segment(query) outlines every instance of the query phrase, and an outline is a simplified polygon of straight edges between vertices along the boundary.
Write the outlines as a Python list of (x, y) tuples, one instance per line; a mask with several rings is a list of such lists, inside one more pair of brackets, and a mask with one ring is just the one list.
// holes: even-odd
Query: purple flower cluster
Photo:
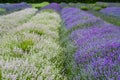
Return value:
[(88, 65), (91, 66), (94, 77), (95, 79), (100, 78), (104, 76), (104, 78), (108, 80), (110, 78), (114, 78), (114, 80), (120, 77), (120, 69), (119, 71), (120, 65), (120, 61), (119, 63), (120, 55), (120, 35), (120, 28), (109, 24), (106, 24), (106, 27), (105, 25), (101, 27), (97, 27), (97, 26), (86, 29), (79, 29), (72, 32), (71, 37), (73, 40), (76, 46), (78, 46), (78, 49), (75, 54), (75, 59), (76, 63), (77, 63), (84, 66), (88, 70), (89, 67), (87, 67)]
[(60, 6), (63, 8), (68, 7), (70, 6), (66, 3), (62, 2), (61, 4), (60, 2)]
[(62, 8), (61, 16), (62, 14), (62, 18), (64, 22), (64, 24), (65, 24), (67, 29), (70, 29), (74, 27), (79, 26), (79, 24), (90, 24), (88, 23), (94, 24), (101, 21), (99, 18), (97, 18), (91, 14), (88, 13), (76, 8), (64, 8), (63, 10)]
[(107, 3), (108, 7), (120, 7), (120, 3)]
[(61, 7), (59, 4), (55, 3), (52, 3), (40, 9), (42, 10), (46, 9), (50, 9), (54, 10), (58, 12), (60, 12), (62, 8)]
[[(75, 8), (64, 8), (62, 11), (62, 19), (64, 20), (64, 24), (65, 24), (67, 29), (70, 29), (81, 24), (85, 24), (89, 23), (93, 24), (93, 25), (86, 28), (87, 27), (82, 27), (73, 31), (72, 32), (70, 35), (70, 39), (73, 41), (75, 46), (77, 46), (77, 50), (75, 54), (74, 55), (74, 59), (76, 63), (75, 66), (77, 65), (77, 69), (80, 68), (80, 70), (84, 71), (86, 71), (82, 73), (77, 71), (76, 78), (80, 78), (84, 73), (88, 73), (85, 75), (89, 76), (89, 78), (88, 80), (91, 78), (93, 80), (120, 80), (120, 43), (120, 28), (111, 24), (109, 24), (103, 21), (88, 13)], [(99, 22), (97, 21), (101, 21), (101, 23), (94, 26), (95, 22)]]
[(7, 8), (7, 6), (11, 5), (9, 4), (0, 4), (0, 8), (5, 9)]
[(14, 4), (8, 4), (0, 6), (0, 8), (6, 9), (7, 12), (9, 12), (22, 9), (27, 8), (31, 8), (31, 6), (24, 2), (20, 3)]
[(0, 4), (0, 7), (2, 7), (6, 4)]
[(120, 18), (120, 7), (108, 7), (106, 8), (101, 10), (100, 12), (105, 13), (105, 14), (115, 16)]
[[(120, 46), (117, 45), (116, 48), (116, 50), (112, 50), (112, 51), (108, 53), (106, 52), (107, 53), (103, 55), (106, 55), (103, 57), (93, 58), (91, 62), (90, 61), (89, 66), (90, 64), (93, 71), (93, 72), (92, 76), (93, 74), (95, 79), (96, 79), (100, 78), (98, 79), (102, 78), (100, 79), (113, 80), (120, 80), (120, 69), (119, 71), (120, 67), (120, 53), (119, 55), (120, 51), (119, 46), (120, 48)], [(88, 70), (88, 68), (85, 69)]]

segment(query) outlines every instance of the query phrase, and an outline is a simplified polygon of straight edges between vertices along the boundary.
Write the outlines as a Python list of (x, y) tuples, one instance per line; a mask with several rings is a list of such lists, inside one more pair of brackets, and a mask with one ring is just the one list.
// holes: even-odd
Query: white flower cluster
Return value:
[(60, 15), (53, 11), (50, 12), (46, 10), (47, 11), (42, 11), (34, 16), (27, 22), (22, 25), (9, 30), (9, 34), (4, 36), (3, 37), (0, 41), (0, 65), (2, 73), (2, 78), (5, 80), (18, 80), (16, 79), (23, 80), (58, 80), (60, 79), (65, 80), (61, 74), (60, 74), (62, 67), (60, 67), (63, 59), (62, 58), (61, 54), (62, 52), (62, 48), (60, 47), (59, 40), (59, 29), (61, 26), (60, 24), (61, 20)]
[(32, 8), (29, 8), (19, 11), (11, 13), (11, 14), (0, 16), (0, 33), (3, 34), (1, 33), (6, 32), (10, 29), (14, 27), (16, 27), (20, 25), (28, 20), (29, 20), (30, 16), (31, 18), (33, 14), (34, 15), (37, 10), (37, 9)]

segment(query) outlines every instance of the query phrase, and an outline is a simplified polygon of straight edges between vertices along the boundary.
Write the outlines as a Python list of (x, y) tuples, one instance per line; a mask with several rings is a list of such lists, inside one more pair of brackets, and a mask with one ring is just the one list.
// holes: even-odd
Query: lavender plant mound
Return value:
[(60, 5), (62, 8), (69, 7), (69, 5), (67, 3), (61, 2)]
[(11, 4), (0, 4), (0, 8), (2, 9), (6, 9), (8, 5), (9, 6)]
[(22, 9), (27, 8), (31, 8), (31, 6), (24, 2), (20, 3), (14, 4), (9, 4), (2, 6), (0, 6), (0, 8), (6, 9), (7, 12), (9, 12)]
[[(72, 32), (71, 34), (71, 39), (74, 40), (76, 46), (80, 46), (85, 43), (82, 42), (81, 41), (84, 41), (85, 42), (86, 40), (89, 40), (90, 38), (92, 38), (91, 33), (92, 35), (97, 35), (97, 34), (100, 34), (100, 32), (99, 31), (104, 31), (102, 29), (104, 29), (105, 30), (105, 28), (108, 28), (106, 30), (111, 29), (114, 26), (110, 24), (104, 23), (99, 26), (99, 25), (96, 27), (96, 26), (93, 26), (89, 28), (83, 28), (83, 29), (79, 29)], [(98, 30), (100, 30), (98, 31)], [(112, 31), (113, 32), (113, 31)], [(119, 31), (118, 32), (119, 32)], [(94, 36), (93, 37), (94, 37)]]
[(96, 2), (96, 4), (101, 5), (105, 4), (109, 7), (120, 7), (120, 3), (116, 3), (110, 2), (109, 3), (105, 2)]
[(97, 18), (91, 14), (85, 12), (76, 8), (64, 8), (63, 10), (62, 8), (61, 16), (62, 14), (62, 18), (64, 22), (64, 24), (65, 24), (67, 29), (72, 29), (74, 27), (78, 26), (80, 24), (85, 24), (92, 23), (90, 24), (94, 23), (92, 24), (102, 21), (98, 18)]
[(4, 6), (6, 4), (0, 4), (0, 7)]
[[(112, 79), (115, 80), (119, 80), (120, 78), (120, 61), (119, 63), (120, 57), (120, 36), (119, 38), (120, 32), (120, 28), (118, 27), (112, 26), (114, 25), (110, 25), (108, 26), (98, 27), (94, 27), (86, 29), (77, 30), (72, 33), (71, 38), (73, 38), (73, 39), (75, 43), (78, 47), (78, 49), (75, 54), (75, 59), (76, 63), (80, 65), (81, 67), (85, 72), (85, 73), (90, 75), (95, 79), (104, 79), (108, 80)], [(79, 77), (78, 75), (77, 77)]]
[(59, 4), (55, 3), (52, 3), (42, 8), (41, 10), (47, 9), (51, 9), (56, 11), (59, 12), (61, 11), (61, 6)]
[(27, 8), (31, 8), (32, 6), (24, 2), (17, 4), (13, 4), (14, 7), (16, 7), (16, 9), (22, 9)]
[(100, 11), (101, 12), (106, 14), (109, 15), (115, 16), (120, 18), (120, 7), (109, 7), (107, 8), (106, 8)]

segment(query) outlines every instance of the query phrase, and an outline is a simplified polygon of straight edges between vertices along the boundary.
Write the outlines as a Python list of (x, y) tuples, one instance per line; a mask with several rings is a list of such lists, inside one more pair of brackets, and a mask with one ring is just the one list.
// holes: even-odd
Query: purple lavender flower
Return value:
[[(115, 32), (116, 33), (116, 30), (117, 30), (117, 32), (119, 33), (119, 28), (118, 29), (116, 29), (117, 27), (114, 26), (109, 24), (103, 24), (103, 25), (100, 25), (100, 26), (98, 25), (97, 27), (95, 26), (90, 28), (79, 29), (72, 32), (71, 34), (71, 38), (75, 41), (76, 45), (81, 45), (82, 43), (81, 41), (83, 41), (84, 42), (93, 38), (93, 37), (96, 38), (96, 37), (102, 37), (102, 35), (103, 33), (111, 33), (111, 34)], [(110, 36), (110, 34), (106, 34), (106, 35), (109, 35)], [(111, 36), (110, 38), (112, 38)], [(93, 36), (93, 35), (95, 35)], [(103, 36), (103, 37), (105, 37)], [(105, 34), (104, 34), (105, 35)], [(117, 36), (116, 36), (117, 37)]]
[(6, 4), (0, 4), (0, 8), (1, 8)]
[[(71, 35), (70, 33), (70, 38), (74, 43), (74, 45), (78, 48), (75, 54), (74, 55), (74, 59), (76, 64), (75, 65), (77, 69), (79, 68), (80, 72), (78, 70), (77, 73), (75, 74), (75, 78), (78, 79), (82, 78), (83, 76), (83, 75), (89, 78), (88, 80), (90, 79), (99, 80), (103, 80), (101, 79), (108, 80), (119, 80), (120, 78), (120, 53), (119, 55), (120, 51), (120, 28), (111, 24), (109, 24), (94, 16), (90, 14), (80, 10), (76, 8), (64, 8), (61, 13), (63, 21), (66, 26), (67, 29), (70, 29), (74, 27), (78, 26), (82, 24), (86, 24), (89, 23), (93, 25), (87, 25), (90, 27), (82, 26), (77, 30), (72, 31)], [(100, 23), (99, 24), (96, 22), (100, 21)]]
[(105, 14), (115, 16), (120, 18), (120, 7), (108, 7), (106, 8), (101, 10), (100, 12), (105, 13)]
[(5, 8), (7, 5), (11, 5), (9, 4), (0, 4), (0, 8)]
[(70, 7), (69, 6), (67, 3), (61, 2), (60, 5), (62, 8), (66, 7)]
[(75, 54), (75, 60), (77, 64), (85, 66), (82, 68), (86, 67), (86, 70), (89, 70), (87, 66), (89, 66), (90, 65), (93, 71), (92, 72), (93, 77), (96, 79), (104, 78), (108, 80), (109, 79), (113, 78), (115, 80), (118, 78), (119, 78), (120, 72), (119, 68), (120, 66), (120, 61), (119, 63), (120, 55), (120, 36), (119, 38), (120, 32), (120, 28), (112, 25), (108, 25), (110, 26), (100, 27), (93, 27), (86, 29), (81, 29), (77, 30), (72, 33), (73, 39), (75, 43), (78, 47), (78, 49), (76, 53)]
[[(120, 3), (115, 3), (109, 2), (111, 3), (107, 3), (108, 7), (120, 7)], [(105, 4), (106, 4), (106, 3), (105, 2)]]
[(81, 24), (86, 24), (90, 23), (93, 24), (98, 22), (101, 21), (99, 18), (97, 18), (91, 14), (85, 12), (79, 9), (75, 8), (64, 8), (63, 10), (62, 8), (61, 16), (62, 14), (62, 18), (64, 22), (64, 24), (65, 24), (67, 29), (71, 29), (72, 28), (80, 25)]
[(9, 4), (2, 6), (0, 6), (0, 8), (6, 9), (7, 12), (9, 12), (22, 9), (27, 8), (31, 8), (31, 6), (24, 2), (20, 3), (14, 4)]
[(59, 4), (55, 3), (52, 3), (40, 9), (42, 10), (47, 9), (51, 9), (56, 11), (59, 12), (61, 11), (61, 6)]
[[(91, 65), (91, 66), (93, 70), (93, 72), (94, 70), (93, 75), (95, 79), (102, 78), (109, 80), (109, 79), (118, 80), (120, 79), (118, 79), (120, 75), (120, 69), (119, 71), (120, 63), (118, 59), (118, 56), (120, 56), (119, 52), (120, 54), (120, 49), (117, 50), (109, 52), (109, 55), (102, 57), (98, 58), (98, 56), (96, 59), (96, 57), (92, 59), (94, 60), (90, 61), (92, 62), (88, 64)], [(94, 73), (95, 72), (98, 72), (96, 73), (98, 74)]]

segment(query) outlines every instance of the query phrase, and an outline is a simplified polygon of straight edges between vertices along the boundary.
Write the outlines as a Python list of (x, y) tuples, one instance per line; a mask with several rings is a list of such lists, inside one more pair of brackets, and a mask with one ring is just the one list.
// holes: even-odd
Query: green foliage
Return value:
[(71, 41), (69, 37), (70, 36), (70, 32), (66, 29), (64, 23), (63, 25), (63, 21), (61, 24), (62, 26), (59, 30), (59, 34), (60, 38), (59, 39), (61, 47), (62, 45), (63, 51), (62, 53), (65, 53), (63, 54), (64, 56), (63, 60), (64, 58), (64, 65), (63, 63), (64, 69), (63, 71), (65, 72), (63, 72), (65, 76), (67, 76), (68, 79), (66, 80), (72, 80), (73, 77), (75, 73), (74, 74), (75, 70), (74, 72), (75, 69), (73, 68), (74, 62), (73, 54), (75, 53), (76, 49), (76, 48)]
[(103, 13), (95, 11), (91, 11), (89, 12), (93, 14), (98, 17), (99, 17), (107, 22), (115, 25), (120, 26), (120, 19), (116, 17), (108, 15), (106, 15)]
[(12, 57), (17, 58), (22, 58), (24, 56), (21, 54), (17, 53), (13, 53), (9, 55)]
[(43, 7), (50, 4), (48, 3), (50, 2), (44, 2), (40, 3), (35, 3), (31, 4), (32, 6), (33, 7), (38, 9)]
[(7, 11), (5, 9), (0, 8), (0, 14), (3, 14)]
[(106, 8), (107, 6), (107, 4), (102, 4), (101, 6), (102, 8)]
[(1, 8), (0, 7), (0, 12), (5, 12), (5, 9)]
[(40, 30), (42, 31), (33, 29), (28, 32), (33, 33), (40, 35), (40, 36), (44, 34), (44, 31)]
[(2, 80), (2, 70), (0, 68), (0, 80)]
[(93, 10), (98, 11), (99, 11), (103, 8), (99, 7), (94, 7)]
[(80, 9), (83, 10), (87, 11), (88, 10), (87, 6), (81, 6)]
[(32, 39), (28, 39), (23, 41), (19, 44), (18, 45), (19, 49), (20, 48), (25, 52), (30, 52), (31, 48), (33, 47), (34, 43)]
[[(120, 2), (120, 0), (47, 0), (46, 1), (51, 2), (68, 2), (66, 3), (72, 2), (76, 2), (74, 3), (79, 2), (92, 3), (94, 3), (98, 1), (103, 2)], [(13, 3), (24, 2), (22, 1), (26, 2), (33, 3), (38, 3), (43, 2), (46, 0), (4, 0), (0, 0), (0, 3), (7, 3), (5, 2)]]
[(105, 3), (97, 3), (94, 5), (101, 7), (102, 8), (106, 8), (108, 5)]

